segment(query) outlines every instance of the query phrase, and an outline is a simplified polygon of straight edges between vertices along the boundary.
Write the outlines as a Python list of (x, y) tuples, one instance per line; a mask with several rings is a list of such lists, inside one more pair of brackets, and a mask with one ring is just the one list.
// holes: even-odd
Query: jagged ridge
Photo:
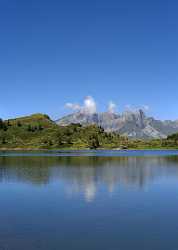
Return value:
[(117, 114), (109, 112), (97, 113), (91, 114), (83, 112), (78, 112), (65, 116), (55, 122), (59, 125), (65, 126), (74, 123), (79, 123), (83, 125), (94, 124), (103, 127), (106, 132), (115, 132), (120, 134), (125, 135), (131, 138), (141, 138), (145, 139), (154, 138), (165, 138), (169, 135), (178, 132), (178, 121), (168, 121), (170, 120), (165, 121), (157, 120), (152, 117), (147, 117), (142, 109), (135, 111), (126, 111), (121, 114)]

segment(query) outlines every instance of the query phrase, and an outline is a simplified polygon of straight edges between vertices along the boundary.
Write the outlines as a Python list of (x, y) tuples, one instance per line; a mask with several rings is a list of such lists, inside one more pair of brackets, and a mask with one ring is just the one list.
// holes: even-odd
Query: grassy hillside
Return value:
[(147, 141), (139, 140), (129, 140), (114, 133), (107, 133), (100, 127), (93, 125), (83, 127), (79, 124), (72, 124), (65, 127), (56, 125), (47, 115), (43, 114), (34, 114), (34, 115), (13, 119), (8, 120), (4, 121), (0, 120), (0, 149), (71, 149), (80, 149), (89, 148), (93, 149), (98, 148), (106, 148), (110, 149), (115, 148), (143, 149), (164, 148), (178, 148), (178, 134), (170, 136), (166, 139), (162, 140), (151, 140)]
[(50, 138), (52, 137), (54, 132), (57, 130), (57, 126), (52, 122), (48, 116), (41, 114), (35, 114), (31, 116), (14, 119), (9, 120), (2, 123), (5, 125), (1, 126), (0, 133), (0, 147), (14, 148), (18, 147), (23, 148), (35, 148), (41, 145), (42, 145), (44, 140), (48, 140), (48, 136)]
[(120, 136), (112, 133), (109, 134), (105, 133), (103, 129), (98, 127), (94, 125), (83, 127), (79, 124), (72, 124), (66, 127), (59, 126), (54, 123), (47, 115), (41, 114), (35, 114), (30, 116), (14, 119), (8, 120), (0, 123), (0, 148), (16, 148), (39, 149), (46, 149), (69, 148), (87, 148), (110, 147), (108, 148), (119, 146)]

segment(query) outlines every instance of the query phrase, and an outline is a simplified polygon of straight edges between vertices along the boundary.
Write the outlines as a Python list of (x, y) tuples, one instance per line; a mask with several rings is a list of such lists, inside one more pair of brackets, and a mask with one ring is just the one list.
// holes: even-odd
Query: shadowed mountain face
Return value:
[(165, 138), (169, 135), (178, 132), (178, 121), (168, 121), (170, 120), (165, 121), (157, 120), (152, 117), (147, 117), (143, 110), (138, 110), (133, 112), (127, 111), (121, 114), (117, 114), (109, 112), (99, 113), (90, 114), (82, 112), (77, 112), (64, 117), (55, 122), (59, 125), (65, 126), (74, 123), (79, 123), (83, 125), (95, 124), (104, 128), (106, 132), (115, 132), (120, 134), (125, 135), (131, 138), (141, 138), (145, 139), (154, 138)]

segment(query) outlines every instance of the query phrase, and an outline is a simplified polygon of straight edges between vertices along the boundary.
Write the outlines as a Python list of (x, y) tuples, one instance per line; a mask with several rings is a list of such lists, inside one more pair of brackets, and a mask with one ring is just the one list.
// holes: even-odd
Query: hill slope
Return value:
[(94, 125), (83, 127), (79, 124), (72, 124), (65, 127), (63, 126), (59, 126), (54, 122), (46, 115), (42, 114), (35, 114), (30, 116), (13, 119), (2, 122), (0, 122), (0, 148), (14, 148), (37, 149), (35, 148), (44, 149), (71, 148), (92, 148), (105, 147), (110, 148), (119, 146), (121, 142), (120, 136), (112, 133), (106, 134), (102, 128)]

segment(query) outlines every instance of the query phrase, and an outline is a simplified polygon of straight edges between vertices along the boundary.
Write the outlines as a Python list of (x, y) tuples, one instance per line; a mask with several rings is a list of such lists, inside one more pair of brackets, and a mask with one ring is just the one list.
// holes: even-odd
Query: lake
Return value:
[(16, 152), (0, 152), (0, 250), (102, 250), (178, 250), (178, 151), (97, 151), (87, 151)]

